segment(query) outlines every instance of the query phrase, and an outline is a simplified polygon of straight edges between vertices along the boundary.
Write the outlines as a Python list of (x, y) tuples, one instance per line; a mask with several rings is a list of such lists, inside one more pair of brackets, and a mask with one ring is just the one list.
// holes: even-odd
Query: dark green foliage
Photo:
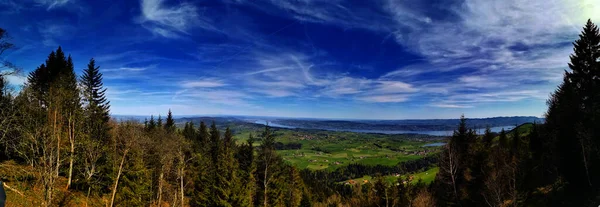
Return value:
[(40, 65), (38, 68), (30, 73), (27, 79), (27, 86), (32, 88), (35, 93), (36, 102), (37, 100), (41, 107), (48, 107), (49, 102), (52, 97), (50, 94), (51, 90), (55, 93), (60, 93), (56, 90), (62, 89), (61, 93), (63, 93), (64, 99), (63, 101), (66, 108), (73, 108), (79, 106), (79, 96), (77, 86), (77, 82), (71, 57), (66, 57), (60, 46), (56, 51), (52, 51), (48, 57), (45, 64)]
[(499, 135), (499, 145), (501, 149), (501, 150), (505, 150), (507, 149), (509, 145), (508, 142), (508, 138), (506, 133), (504, 129), (502, 129)]
[(87, 68), (83, 71), (83, 75), (80, 77), (80, 81), (83, 88), (82, 94), (83, 98), (86, 121), (86, 128), (88, 133), (92, 136), (91, 138), (95, 140), (101, 140), (106, 141), (108, 138), (108, 132), (110, 129), (108, 126), (110, 106), (110, 102), (106, 98), (105, 93), (107, 88), (103, 88), (102, 78), (102, 74), (99, 70), (99, 67), (95, 65), (95, 60), (91, 59)]
[(134, 152), (129, 155), (130, 157), (125, 168), (130, 170), (125, 171), (122, 176), (118, 191), (116, 205), (119, 206), (148, 206), (152, 200), (152, 193), (151, 174), (143, 159), (141, 152)]
[(494, 137), (494, 136), (491, 132), (491, 130), (489, 126), (487, 126), (485, 130), (484, 134), (482, 138), (483, 146), (486, 148), (490, 148), (492, 144)]
[(202, 151), (208, 147), (210, 147), (208, 145), (210, 134), (206, 125), (203, 121), (202, 123), (201, 121), (200, 126), (198, 129), (197, 137), (195, 142), (196, 148), (198, 151)]
[(175, 126), (175, 122), (173, 118), (171, 110), (169, 109), (165, 125), (164, 126), (165, 130), (170, 133), (171, 133), (175, 132), (176, 128)]
[(160, 114), (159, 113), (158, 119), (156, 125), (156, 127), (161, 128), (163, 128), (163, 120)]
[(197, 132), (194, 127), (194, 123), (190, 121), (185, 123), (184, 128), (182, 132), (183, 136), (187, 139), (193, 142), (194, 142), (197, 136)]
[(238, 174), (240, 178), (241, 185), (239, 195), (241, 200), (249, 206), (251, 206), (254, 200), (256, 180), (254, 176), (256, 169), (254, 150), (253, 144), (254, 140), (251, 134), (248, 139), (245, 143), (238, 147), (238, 150), (235, 156), (239, 165), (239, 169)]
[[(541, 151), (554, 152), (553, 156), (558, 172), (566, 181), (569, 194), (573, 196), (581, 196), (597, 192), (600, 188), (600, 179), (593, 175), (600, 174), (600, 157), (598, 156), (600, 143), (598, 130), (600, 113), (600, 93), (599, 89), (600, 83), (600, 64), (598, 59), (600, 55), (600, 31), (589, 19), (578, 39), (575, 41), (573, 53), (570, 57), (569, 71), (565, 71), (563, 83), (558, 88), (548, 101), (548, 110), (546, 114), (546, 127), (549, 131), (550, 137), (542, 142), (555, 144)], [(546, 157), (542, 154), (537, 156)], [(570, 205), (577, 205), (576, 202)], [(574, 199), (584, 202), (580, 199)]]
[(150, 131), (155, 129), (157, 126), (155, 121), (153, 115), (151, 115), (150, 120), (147, 125), (147, 128), (146, 129)]

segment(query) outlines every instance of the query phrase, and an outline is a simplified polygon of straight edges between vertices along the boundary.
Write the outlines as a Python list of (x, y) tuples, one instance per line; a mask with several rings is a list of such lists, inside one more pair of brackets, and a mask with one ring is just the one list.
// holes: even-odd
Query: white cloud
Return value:
[(140, 5), (142, 13), (140, 17), (136, 20), (145, 28), (158, 35), (169, 38), (176, 38), (180, 36), (180, 34), (188, 34), (190, 29), (194, 27), (200, 27), (205, 29), (216, 30), (206, 18), (201, 18), (195, 5), (189, 2), (182, 2), (176, 5), (171, 6), (164, 3), (164, 0), (142, 0)]
[(35, 0), (35, 3), (39, 5), (38, 6), (46, 7), (46, 8), (48, 11), (53, 9), (63, 7), (69, 4), (75, 3), (74, 2), (74, 0)]
[(270, 97), (285, 97), (297, 95), (295, 93), (285, 89), (250, 89), (249, 91), (257, 93), (266, 95)]
[(220, 89), (216, 90), (194, 90), (186, 89), (184, 90), (178, 91), (172, 99), (173, 100), (181, 102), (194, 103), (208, 102), (212, 104), (223, 104), (231, 106), (242, 107), (257, 107), (247, 101), (253, 97), (243, 92), (232, 90), (224, 90)]
[(386, 103), (395, 103), (404, 102), (408, 100), (408, 96), (406, 95), (399, 95), (395, 94), (397, 95), (385, 95), (365, 96), (359, 97), (356, 99), (363, 101), (369, 102)]
[(27, 80), (25, 76), (21, 75), (9, 75), (5, 76), (6, 80), (8, 83), (9, 84), (15, 86), (23, 86)]
[(76, 27), (71, 26), (66, 24), (46, 22), (38, 25), (38, 30), (42, 38), (42, 43), (46, 46), (52, 47), (56, 47), (61, 44), (56, 41), (65, 40), (71, 38), (77, 30)]
[(181, 86), (185, 88), (213, 88), (225, 86), (227, 85), (222, 80), (211, 78), (204, 78), (197, 80), (185, 81), (181, 83)]
[(474, 106), (470, 105), (465, 105), (449, 104), (445, 104), (442, 103), (438, 104), (431, 104), (430, 106), (441, 108), (471, 108)]
[(408, 93), (415, 92), (419, 91), (410, 84), (398, 81), (376, 81), (377, 85), (374, 89), (369, 92), (372, 93), (379, 94), (400, 93)]
[(141, 67), (125, 67), (113, 68), (103, 69), (100, 71), (105, 72), (131, 72), (144, 71), (149, 69), (154, 68), (157, 66), (155, 65), (149, 65), (151, 66)]

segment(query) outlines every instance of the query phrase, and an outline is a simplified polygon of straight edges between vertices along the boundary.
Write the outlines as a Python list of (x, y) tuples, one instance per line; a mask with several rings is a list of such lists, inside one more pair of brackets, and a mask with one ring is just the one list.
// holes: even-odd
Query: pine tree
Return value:
[(197, 133), (194, 127), (194, 124), (191, 120), (190, 122), (186, 122), (183, 132), (184, 137), (189, 140), (193, 142), (190, 143), (196, 144), (192, 141), (196, 141), (195, 140), (197, 136)]
[(208, 146), (210, 134), (206, 125), (203, 121), (200, 123), (200, 127), (198, 129), (197, 138), (195, 142), (196, 147), (195, 147), (197, 151), (199, 151), (203, 152)]
[(254, 202), (255, 189), (255, 185), (256, 180), (254, 174), (256, 171), (256, 167), (254, 153), (254, 146), (253, 148), (254, 140), (252, 134), (250, 134), (246, 142), (239, 147), (239, 151), (236, 155), (237, 161), (239, 164), (239, 172), (240, 180), (242, 188), (240, 195), (245, 197), (244, 201), (247, 205), (243, 206), (252, 206)]
[(489, 149), (491, 147), (494, 137), (489, 126), (487, 126), (484, 133), (482, 140), (484, 144), (485, 149)]
[(172, 133), (174, 132), (176, 128), (175, 126), (175, 122), (173, 118), (171, 110), (169, 109), (165, 125), (164, 127), (167, 132)]
[[(559, 172), (573, 189), (586, 189), (596, 185), (596, 189), (600, 184), (600, 180), (591, 175), (600, 174), (600, 157), (596, 156), (599, 150), (599, 142), (597, 138), (600, 133), (596, 128), (600, 123), (600, 106), (600, 94), (598, 90), (600, 83), (600, 64), (598, 60), (600, 56), (600, 33), (597, 27), (589, 19), (578, 38), (575, 42), (569, 65), (570, 71), (565, 71), (564, 81), (548, 101), (549, 108), (546, 117), (547, 128), (552, 131), (553, 139), (556, 143), (556, 157)], [(574, 194), (582, 195), (572, 190)]]
[(98, 140), (107, 141), (108, 137), (108, 132), (110, 129), (108, 125), (109, 118), (110, 103), (105, 97), (106, 88), (103, 88), (102, 75), (99, 70), (99, 67), (95, 65), (95, 60), (91, 59), (87, 68), (83, 71), (83, 75), (80, 77), (80, 81), (83, 87), (83, 100), (85, 105), (86, 125), (87, 133), (90, 134), (92, 139)]
[(161, 116), (159, 113), (157, 124), (157, 128), (163, 128), (163, 121)]
[(156, 127), (156, 123), (154, 119), (153, 115), (151, 115), (150, 120), (148, 123), (148, 125), (147, 130), (150, 131), (154, 130), (157, 126)]
[(519, 152), (521, 139), (520, 134), (520, 132), (517, 126), (516, 125), (512, 132), (512, 138), (510, 152), (510, 157), (515, 157), (513, 158), (517, 159)]
[[(110, 118), (109, 113), (110, 107), (110, 103), (105, 97), (106, 88), (103, 88), (103, 82), (102, 74), (99, 70), (99, 67), (95, 65), (95, 60), (91, 59), (79, 80), (82, 87), (82, 93), (84, 108), (84, 130), (87, 136), (85, 140), (82, 141), (81, 150), (87, 152), (83, 158), (85, 170), (80, 176), (78, 180), (83, 181), (84, 189), (86, 185), (89, 191), (99, 189), (101, 185), (109, 185), (111, 180), (106, 177), (110, 174), (110, 164), (103, 152), (105, 151), (104, 145), (109, 143), (110, 139), (109, 133), (110, 129), (109, 122)], [(94, 180), (100, 180), (107, 181), (104, 183), (94, 182)]]
[(237, 168), (237, 163), (234, 158), (232, 149), (229, 145), (226, 140), (233, 140), (231, 131), (227, 128), (225, 135), (226, 136), (224, 140), (221, 139), (220, 133), (213, 121), (210, 128), (210, 148), (209, 152), (211, 159), (211, 179), (213, 182), (210, 186), (210, 195), (211, 193), (209, 204), (211, 206), (236, 206), (239, 204), (240, 198), (236, 191), (240, 189), (236, 186), (240, 183), (236, 174)]
[(507, 149), (509, 144), (508, 143), (508, 139), (506, 133), (504, 129), (502, 129), (499, 135), (499, 146), (501, 150), (505, 150)]

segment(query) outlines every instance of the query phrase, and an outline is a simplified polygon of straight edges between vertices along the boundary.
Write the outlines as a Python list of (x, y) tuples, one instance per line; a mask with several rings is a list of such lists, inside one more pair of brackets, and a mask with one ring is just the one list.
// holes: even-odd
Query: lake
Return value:
[[(450, 136), (454, 133), (452, 130), (444, 131), (419, 131), (397, 130), (364, 130), (342, 129), (334, 129), (320, 128), (321, 130), (338, 131), (344, 131), (362, 133), (369, 133), (392, 134), (422, 134), (436, 136)], [(252, 123), (266, 125), (267, 122), (269, 126), (274, 127), (293, 129), (299, 128), (301, 127), (296, 127), (278, 124), (272, 122), (268, 122), (264, 120), (256, 120)], [(503, 128), (506, 132), (514, 128), (514, 126), (502, 126), (498, 127), (494, 127), (490, 128), (492, 132), (500, 132)], [(483, 134), (486, 128), (475, 129), (478, 134)]]
[(447, 143), (437, 142), (439, 143), (432, 143), (423, 145), (423, 147), (436, 147), (443, 146)]

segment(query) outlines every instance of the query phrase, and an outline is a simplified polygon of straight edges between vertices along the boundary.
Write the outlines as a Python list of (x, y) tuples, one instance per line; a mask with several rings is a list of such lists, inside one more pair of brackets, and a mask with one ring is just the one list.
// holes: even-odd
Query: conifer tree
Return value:
[(95, 65), (95, 60), (91, 59), (87, 67), (83, 72), (84, 74), (80, 77), (80, 81), (83, 87), (83, 100), (85, 105), (86, 125), (87, 133), (90, 134), (92, 139), (97, 140), (107, 141), (109, 128), (108, 123), (109, 119), (110, 101), (107, 100), (105, 94), (107, 88), (103, 88), (102, 78), (102, 74), (99, 70), (99, 67)]
[(548, 102), (549, 109), (546, 115), (546, 127), (551, 130), (556, 144), (556, 157), (559, 171), (572, 188), (583, 189), (600, 185), (600, 180), (593, 176), (600, 173), (600, 157), (598, 156), (600, 140), (596, 138), (600, 133), (597, 127), (600, 123), (600, 106), (600, 94), (598, 88), (600, 84), (600, 65), (599, 61), (600, 55), (600, 33), (597, 26), (589, 20), (574, 44), (573, 54), (570, 56), (569, 71), (565, 71), (564, 80)]
[(183, 132), (184, 137), (192, 142), (190, 143), (196, 144), (192, 141), (195, 141), (196, 137), (197, 137), (197, 133), (195, 127), (194, 129), (194, 124), (191, 120), (190, 122), (186, 122)]
[(163, 128), (163, 121), (161, 115), (159, 114), (156, 127), (160, 129)]
[(173, 118), (171, 110), (169, 109), (166, 121), (165, 126), (164, 125), (166, 131), (170, 133), (172, 133), (174, 132), (176, 128), (175, 127), (175, 122)]
[(484, 144), (485, 149), (489, 149), (491, 147), (494, 137), (489, 126), (487, 126), (484, 133), (482, 140)]
[(499, 146), (501, 150), (506, 150), (508, 147), (509, 146), (508, 141), (507, 135), (504, 129), (502, 129), (499, 135)]
[(156, 123), (154, 119), (153, 115), (151, 115), (150, 120), (148, 123), (148, 125), (147, 129), (150, 131), (154, 130), (156, 127)]
[(206, 125), (203, 121), (200, 123), (200, 127), (198, 129), (197, 138), (195, 142), (196, 147), (198, 151), (204, 151), (204, 149), (208, 147), (209, 140), (210, 134)]
[(239, 147), (239, 151), (236, 155), (237, 161), (239, 164), (239, 171), (240, 181), (242, 185), (242, 189), (239, 196), (245, 196), (246, 198), (245, 200), (248, 206), (252, 206), (254, 203), (255, 188), (255, 184), (256, 180), (254, 174), (256, 171), (256, 167), (254, 153), (254, 146), (253, 148), (254, 140), (252, 134), (250, 134), (246, 142)]
[[(109, 123), (110, 118), (109, 113), (110, 107), (110, 103), (105, 97), (106, 88), (103, 88), (103, 82), (102, 74), (99, 70), (99, 67), (95, 65), (95, 59), (90, 59), (88, 66), (83, 72), (83, 74), (80, 78), (80, 83), (82, 87), (82, 93), (84, 108), (84, 130), (87, 136), (82, 142), (81, 146), (83, 147), (82, 151), (86, 152), (83, 157), (83, 161), (85, 169), (79, 180), (84, 181), (84, 186), (87, 186), (89, 191), (100, 188), (100, 185), (109, 185), (109, 179), (106, 178), (111, 168), (107, 159), (107, 156), (103, 156), (104, 147), (102, 146), (109, 142), (110, 138), (109, 132), (110, 128)], [(108, 183), (98, 183), (93, 181), (95, 180), (103, 180)]]

